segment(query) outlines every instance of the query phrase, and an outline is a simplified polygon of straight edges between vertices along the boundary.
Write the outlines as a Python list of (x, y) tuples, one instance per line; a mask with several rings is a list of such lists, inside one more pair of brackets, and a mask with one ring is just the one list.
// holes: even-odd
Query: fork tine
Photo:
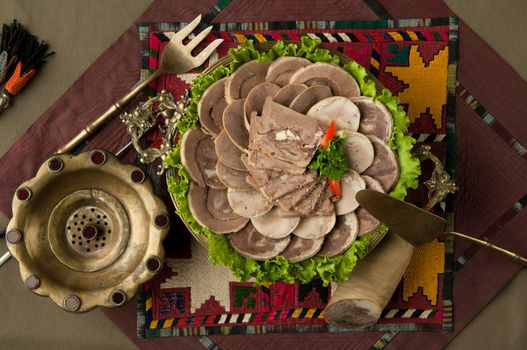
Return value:
[(200, 14), (192, 21), (174, 35), (171, 40), (176, 40), (183, 41), (188, 35), (192, 33), (195, 28), (197, 27), (201, 20), (201, 14)]
[(225, 39), (217, 39), (210, 44), (202, 51), (194, 58), (200, 63), (197, 65), (201, 65), (212, 53), (224, 40)]
[(191, 50), (195, 48), (210, 32), (212, 30), (212, 26), (209, 26), (188, 43), (186, 46), (189, 50)]

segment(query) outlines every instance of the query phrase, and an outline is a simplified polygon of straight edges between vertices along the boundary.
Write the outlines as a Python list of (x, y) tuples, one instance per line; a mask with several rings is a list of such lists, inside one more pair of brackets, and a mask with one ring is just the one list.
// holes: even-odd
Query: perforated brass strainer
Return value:
[(150, 279), (161, 269), (164, 258), (162, 243), (169, 226), (167, 210), (163, 202), (153, 194), (153, 186), (142, 170), (134, 166), (120, 163), (116, 157), (102, 150), (95, 150), (75, 156), (65, 154), (55, 155), (43, 164), (35, 177), (24, 183), (17, 189), (13, 202), (13, 216), (8, 227), (6, 237), (9, 250), (19, 262), (21, 276), (26, 286), (36, 293), (50, 298), (59, 306), (69, 311), (86, 311), (96, 306), (115, 307), (123, 304), (134, 296), (139, 285)]

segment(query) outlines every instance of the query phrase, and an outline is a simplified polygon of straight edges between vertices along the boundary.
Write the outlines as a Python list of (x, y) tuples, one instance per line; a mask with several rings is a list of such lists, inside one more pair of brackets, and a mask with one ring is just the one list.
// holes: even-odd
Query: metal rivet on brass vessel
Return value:
[[(153, 277), (163, 267), (164, 253), (162, 242), (168, 231), (168, 221), (167, 210), (163, 202), (153, 194), (153, 186), (145, 173), (133, 165), (123, 164), (114, 156), (102, 150), (94, 150), (77, 156), (62, 154), (48, 159), (41, 167), (36, 176), (20, 186), (18, 192), (13, 201), (13, 216), (7, 229), (7, 245), (11, 253), (19, 262), (21, 275), (27, 287), (37, 294), (49, 296), (57, 305), (69, 311), (80, 312), (89, 310), (96, 306), (114, 307), (122, 305), (136, 293), (138, 286)], [(142, 177), (140, 182), (131, 181), (131, 175), (135, 172)]]

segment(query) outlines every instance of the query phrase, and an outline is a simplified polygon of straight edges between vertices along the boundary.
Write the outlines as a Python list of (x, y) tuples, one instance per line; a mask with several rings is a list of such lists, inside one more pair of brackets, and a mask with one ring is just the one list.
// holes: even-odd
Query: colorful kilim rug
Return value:
[[(436, 19), (365, 21), (229, 23), (217, 24), (207, 39), (224, 38), (225, 42), (211, 61), (226, 54), (228, 49), (248, 39), (256, 42), (280, 40), (299, 40), (302, 34), (320, 38), (324, 45), (344, 53), (370, 70), (382, 84), (398, 96), (408, 112), (411, 122), (410, 131), (419, 142), (430, 145), (433, 152), (442, 160), (450, 174), (454, 175), (454, 104), (457, 45), (457, 20), (451, 17)], [(161, 274), (145, 285), (138, 298), (138, 335), (144, 338), (191, 335), (326, 331), (331, 332), (352, 331), (329, 326), (324, 322), (323, 310), (330, 297), (334, 286), (323, 287), (318, 280), (306, 285), (278, 283), (256, 287), (251, 283), (237, 282), (234, 277), (225, 267), (213, 265), (207, 258), (207, 251), (193, 239), (179, 220), (172, 231), (167, 248), (168, 260)], [(377, 324), (365, 330), (386, 331), (408, 331), (417, 330), (452, 331), (452, 239), (441, 238), (416, 250), (404, 277)], [(143, 77), (157, 68), (158, 58), (171, 32), (179, 30), (185, 23), (146, 23), (139, 26), (142, 49)], [(164, 89), (179, 96), (204, 66), (195, 71), (181, 75), (165, 75), (152, 86), (151, 93)], [(433, 208), (434, 212), (443, 215), (453, 224), (453, 202), (449, 199)], [(424, 187), (410, 194), (408, 200), (422, 207), (427, 201)], [(422, 180), (430, 177), (432, 166), (424, 162)]]

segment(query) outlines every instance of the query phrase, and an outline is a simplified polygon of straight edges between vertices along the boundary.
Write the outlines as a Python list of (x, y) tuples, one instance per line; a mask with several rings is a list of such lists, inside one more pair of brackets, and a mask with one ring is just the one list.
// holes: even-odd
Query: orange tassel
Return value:
[(35, 75), (36, 71), (32, 69), (27, 72), (22, 76), (20, 75), (22, 68), (22, 62), (18, 62), (14, 72), (10, 79), (5, 83), (5, 89), (10, 95), (14, 96), (18, 94), (32, 77)]

